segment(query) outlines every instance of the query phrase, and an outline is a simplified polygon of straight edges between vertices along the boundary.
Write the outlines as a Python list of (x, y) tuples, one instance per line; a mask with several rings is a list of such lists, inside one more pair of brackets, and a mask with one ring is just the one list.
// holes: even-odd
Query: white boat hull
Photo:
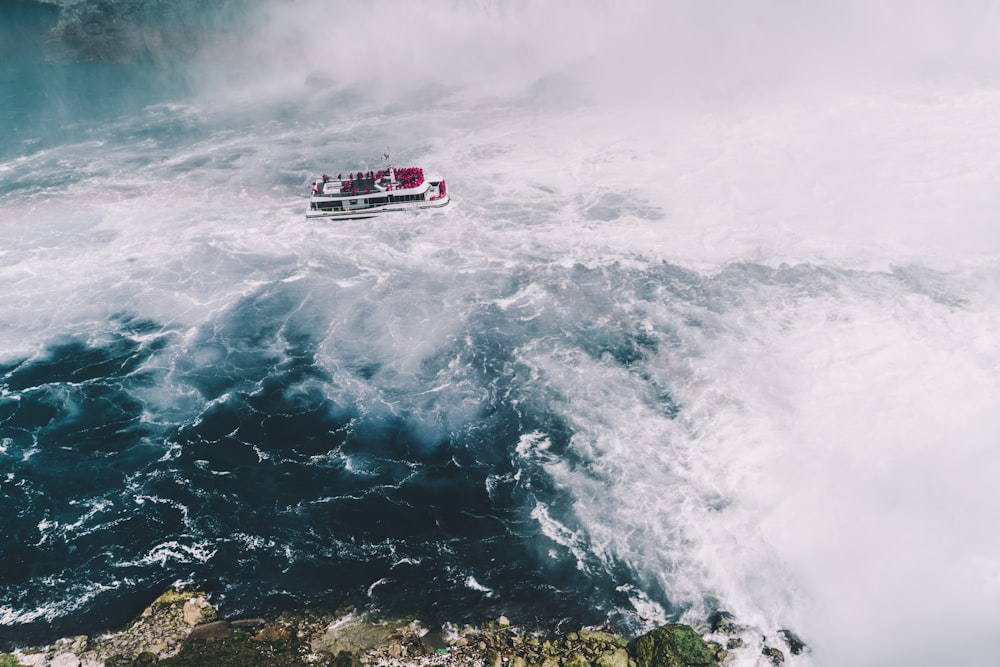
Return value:
[(310, 208), (306, 213), (306, 219), (318, 218), (352, 220), (367, 219), (390, 213), (397, 213), (422, 209), (439, 208), (446, 206), (450, 203), (450, 196), (446, 195), (436, 200), (387, 204), (348, 210), (314, 210)]

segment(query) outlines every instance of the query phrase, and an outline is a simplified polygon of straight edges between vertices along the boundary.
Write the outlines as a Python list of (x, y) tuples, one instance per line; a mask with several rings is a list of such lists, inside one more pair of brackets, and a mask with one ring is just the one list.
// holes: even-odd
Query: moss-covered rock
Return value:
[(590, 667), (590, 663), (585, 656), (579, 653), (573, 653), (565, 658), (562, 663), (563, 667)]
[(716, 667), (718, 663), (715, 656), (702, 638), (690, 626), (679, 624), (669, 624), (655, 629), (633, 641), (629, 647), (638, 667)]
[[(81, 636), (60, 641), (43, 651), (43, 660), (73, 654), (85, 665), (102, 664), (106, 667), (199, 667), (206, 664), (215, 667), (262, 665), (273, 667), (376, 667), (380, 665), (440, 664), (521, 667), (717, 667), (729, 658), (729, 650), (743, 647), (741, 638), (729, 632), (738, 628), (729, 614), (720, 613), (715, 625), (720, 632), (708, 644), (693, 627), (677, 624), (660, 627), (630, 642), (618, 634), (594, 629), (582, 629), (559, 635), (536, 626), (521, 628), (504, 617), (480, 627), (445, 624), (429, 628), (414, 619), (372, 619), (338, 610), (334, 615), (321, 611), (288, 612), (276, 618), (254, 618), (219, 620), (204, 596), (196, 592), (169, 591), (152, 603), (137, 621), (124, 631), (92, 640)], [(779, 650), (768, 648), (765, 654), (775, 666), (784, 656)], [(787, 643), (792, 644), (796, 637), (781, 633)], [(4, 664), (0, 655), (0, 667), (17, 667), (16, 663)], [(727, 641), (727, 649), (718, 641)]]
[(319, 636), (312, 640), (311, 644), (313, 652), (323, 652), (335, 655), (342, 651), (357, 653), (379, 646), (389, 645), (392, 637), (399, 634), (401, 622), (372, 622), (365, 619), (350, 616), (345, 618), (336, 620)]
[(597, 667), (629, 667), (629, 655), (625, 648), (617, 648), (617, 649), (598, 655), (592, 663)]
[(267, 665), (271, 667), (306, 667), (310, 664), (305, 658), (302, 649), (293, 643), (265, 643), (237, 636), (213, 640), (193, 640), (186, 642), (179, 653), (172, 657), (159, 661), (156, 667), (246, 667), (250, 665)]
[(623, 637), (606, 632), (591, 630), (580, 630), (577, 634), (580, 641), (587, 643), (594, 646), (612, 646), (625, 647), (628, 642)]
[(215, 618), (216, 612), (202, 592), (174, 589), (169, 589), (157, 598), (124, 630), (99, 638), (76, 637), (60, 640), (46, 649), (48, 663), (63, 660), (71, 664), (104, 665), (110, 667), (152, 664), (149, 659), (168, 657), (176, 653), (195, 626)]

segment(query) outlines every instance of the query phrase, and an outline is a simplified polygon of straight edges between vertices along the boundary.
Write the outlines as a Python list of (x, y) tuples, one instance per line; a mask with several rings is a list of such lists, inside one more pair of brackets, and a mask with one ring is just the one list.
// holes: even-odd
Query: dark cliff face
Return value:
[(20, 155), (86, 137), (93, 128), (185, 89), (189, 75), (186, 68), (197, 47), (212, 40), (214, 27), (222, 23), (222, 10), (181, 11), (195, 4), (182, 0), (175, 9), (165, 9), (163, 2), (138, 3), (80, 2), (63, 6), (55, 3), (15, 0), (0, 3), (0, 97), (0, 158), (8, 154)]
[(259, 0), (204, 2), (197, 0), (94, 0), (51, 2), (15, 0), (0, 7), (0, 17), (4, 26), (16, 26), (17, 30), (11, 32), (14, 39), (47, 48), (54, 57), (68, 61), (153, 62), (192, 54), (219, 35), (239, 29), (252, 17)]

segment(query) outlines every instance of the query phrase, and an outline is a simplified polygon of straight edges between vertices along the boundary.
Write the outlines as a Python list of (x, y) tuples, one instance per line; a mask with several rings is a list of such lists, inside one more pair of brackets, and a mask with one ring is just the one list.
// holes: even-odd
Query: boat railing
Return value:
[[(312, 183), (312, 193), (319, 196), (328, 195), (332, 196), (337, 194), (368, 195), (385, 191), (417, 188), (425, 182), (423, 169), (418, 167), (391, 168), (383, 170), (350, 172), (346, 179), (339, 173), (335, 179), (324, 173), (320, 179)], [(328, 190), (328, 186), (333, 186), (333, 193)]]

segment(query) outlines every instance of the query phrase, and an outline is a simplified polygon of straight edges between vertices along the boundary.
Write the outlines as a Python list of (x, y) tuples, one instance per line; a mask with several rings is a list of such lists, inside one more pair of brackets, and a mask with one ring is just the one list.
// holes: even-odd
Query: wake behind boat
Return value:
[(339, 173), (335, 179), (325, 175), (312, 184), (312, 192), (306, 218), (327, 218), (360, 219), (373, 217), (382, 213), (446, 206), (450, 201), (444, 178), (434, 174), (425, 175), (423, 169), (416, 167), (396, 168), (390, 167), (383, 170), (351, 173), (345, 178)]

